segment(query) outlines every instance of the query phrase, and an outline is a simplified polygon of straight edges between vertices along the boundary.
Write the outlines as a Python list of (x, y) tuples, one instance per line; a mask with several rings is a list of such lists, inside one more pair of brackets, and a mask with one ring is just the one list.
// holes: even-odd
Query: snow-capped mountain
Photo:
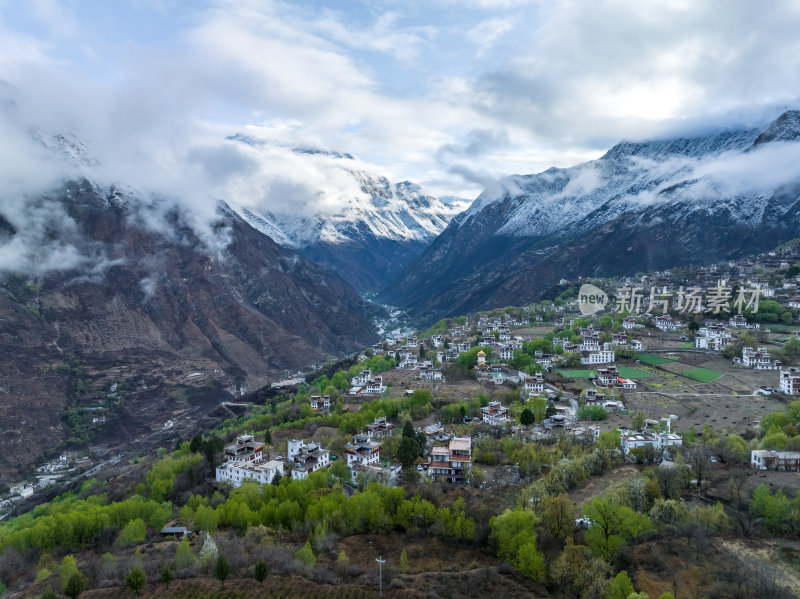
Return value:
[[(299, 213), (287, 207), (287, 211), (260, 209), (239, 205), (234, 208), (254, 227), (285, 247), (292, 249), (329, 268), (361, 291), (377, 291), (400, 273), (403, 268), (415, 260), (444, 229), (452, 218), (466, 208), (469, 202), (455, 198), (443, 200), (424, 194), (419, 185), (406, 181), (392, 184), (386, 177), (367, 172), (351, 155), (310, 148), (300, 148), (293, 152), (316, 159), (321, 156), (329, 161), (327, 168), (347, 177), (352, 185), (353, 193), (343, 201), (339, 200), (335, 210), (325, 209), (326, 201), (320, 202), (321, 208), (309, 214)], [(265, 143), (237, 134), (229, 138), (256, 147)], [(327, 192), (318, 190), (323, 197)]]
[(800, 235), (800, 111), (788, 111), (766, 127), (663, 140), (619, 143), (597, 160), (564, 169), (552, 168), (536, 175), (509, 176), (483, 192), (464, 213), (457, 216), (424, 254), (382, 293), (382, 298), (430, 319), (447, 314), (458, 314), (496, 305), (519, 304), (535, 299), (563, 278), (585, 275), (631, 274), (639, 271), (737, 257), (767, 249)]

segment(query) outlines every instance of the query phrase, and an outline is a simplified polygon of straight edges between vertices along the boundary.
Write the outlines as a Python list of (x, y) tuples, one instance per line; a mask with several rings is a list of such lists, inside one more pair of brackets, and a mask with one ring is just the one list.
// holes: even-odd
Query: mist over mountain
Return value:
[[(4, 193), (0, 208), (0, 365), (3, 378), (0, 417), (2, 428), (0, 474), (23, 469), (51, 447), (91, 428), (92, 415), (107, 414), (106, 434), (121, 425), (134, 430), (163, 412), (166, 420), (186, 394), (176, 390), (193, 383), (205, 387), (192, 395), (216, 405), (244, 387), (253, 389), (283, 377), (283, 369), (297, 369), (363, 348), (377, 339), (364, 303), (352, 287), (326, 269), (279, 245), (244, 221), (223, 202), (218, 203), (214, 216), (189, 210), (186, 203), (76, 176), (39, 193)], [(65, 135), (45, 138), (47, 151), (74, 165), (94, 163), (77, 139)], [(150, 390), (128, 394), (126, 402), (111, 409), (105, 395), (112, 382), (130, 390), (143, 385)]]
[(428, 320), (501, 305), (520, 304), (539, 298), (563, 278), (625, 274), (739, 257), (761, 251), (800, 235), (800, 112), (791, 110), (763, 127), (720, 131), (703, 135), (638, 142), (620, 142), (597, 160), (562, 169), (552, 168), (536, 175), (508, 176), (483, 192), (465, 212), (457, 216), (429, 248), (400, 277), (385, 288), (380, 297)]
[[(238, 213), (254, 227), (281, 244), (332, 270), (360, 291), (377, 291), (400, 274), (403, 268), (414, 261), (447, 225), (451, 218), (466, 208), (469, 202), (454, 197), (444, 201), (425, 194), (419, 186), (408, 181), (394, 183), (358, 162), (352, 155), (314, 148), (295, 148), (294, 152), (312, 160), (330, 175), (327, 182), (321, 180), (316, 189), (309, 186), (308, 193), (319, 197), (318, 205), (299, 212), (295, 203), (272, 202), (266, 205), (253, 202), (237, 206)], [(257, 148), (266, 148), (266, 142), (236, 134), (230, 138)]]

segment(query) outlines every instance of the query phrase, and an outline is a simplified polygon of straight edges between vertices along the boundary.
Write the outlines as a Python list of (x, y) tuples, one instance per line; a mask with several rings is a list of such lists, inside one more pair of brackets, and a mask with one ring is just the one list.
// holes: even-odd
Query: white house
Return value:
[(743, 366), (760, 370), (777, 370), (780, 365), (780, 361), (772, 359), (766, 348), (762, 347), (755, 349), (748, 347), (743, 347), (741, 362)]
[(519, 371), (519, 377), (524, 386), (525, 391), (530, 395), (543, 393), (544, 389), (544, 380), (541, 373), (536, 373), (532, 375), (529, 375), (523, 371)]
[(356, 376), (351, 379), (351, 388), (349, 392), (350, 395), (367, 394), (380, 394), (386, 391), (387, 387), (382, 384), (382, 376), (374, 376), (370, 370), (364, 370)]
[(779, 377), (779, 387), (782, 392), (791, 395), (796, 395), (800, 394), (800, 368), (791, 367), (786, 369), (780, 368)]
[(319, 443), (310, 443), (306, 444), (303, 440), (291, 439), (288, 443), (288, 461), (293, 464), (291, 474), (293, 479), (303, 479), (307, 478), (308, 474), (321, 468), (326, 467), (330, 464), (330, 451), (322, 448)]
[(636, 317), (630, 316), (623, 319), (622, 324), (623, 328), (627, 330), (642, 328), (644, 328), (644, 324), (637, 322)]
[(313, 395), (309, 398), (311, 407), (314, 411), (321, 409), (326, 410), (330, 409), (331, 405), (331, 399), (330, 395), (321, 396), (317, 395)]
[(682, 323), (673, 320), (670, 315), (660, 315), (655, 317), (655, 326), (660, 329), (664, 331), (674, 331), (682, 325)]
[(216, 468), (216, 478), (217, 482), (227, 482), (235, 487), (239, 487), (245, 482), (255, 482), (262, 485), (271, 483), (277, 474), (284, 475), (284, 466), (283, 462), (275, 460), (252, 462), (241, 460), (228, 460), (220, 466)]
[(614, 363), (615, 359), (615, 355), (614, 351), (602, 350), (590, 352), (582, 352), (581, 361), (581, 365), (586, 365), (605, 364)]
[(352, 441), (347, 443), (344, 448), (348, 466), (351, 467), (356, 464), (367, 465), (372, 465), (380, 463), (380, 457), (381, 443), (374, 441), (367, 435), (362, 434), (358, 434), (354, 436)]
[(682, 446), (682, 437), (674, 433), (662, 433), (634, 432), (629, 431), (621, 435), (620, 445), (625, 455), (628, 455), (632, 449), (650, 446), (657, 451), (662, 451), (669, 447), (677, 447)]
[(761, 470), (773, 470), (800, 471), (800, 452), (764, 450), (751, 450), (751, 467)]
[(443, 380), (443, 374), (441, 369), (436, 369), (431, 361), (424, 361), (420, 367), (420, 371), (419, 375), (420, 379), (427, 380), (435, 380), (439, 381)]
[(699, 329), (695, 338), (695, 347), (701, 349), (710, 349), (716, 351), (721, 351), (730, 344), (733, 340), (731, 333), (723, 327), (718, 325), (710, 325)]
[(482, 408), (482, 421), (493, 426), (507, 424), (509, 421), (508, 412), (508, 408), (504, 407), (499, 401), (491, 401), (488, 405)]

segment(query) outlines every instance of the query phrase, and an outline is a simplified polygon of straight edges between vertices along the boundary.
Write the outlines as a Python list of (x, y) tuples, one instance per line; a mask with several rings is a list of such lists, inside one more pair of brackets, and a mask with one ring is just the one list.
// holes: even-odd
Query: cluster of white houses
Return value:
[(382, 376), (373, 374), (372, 371), (367, 369), (361, 372), (351, 379), (351, 387), (349, 391), (349, 395), (374, 395), (381, 394), (386, 391), (387, 387), (383, 385), (383, 381)]
[(260, 484), (270, 484), (277, 474), (284, 475), (284, 465), (282, 461), (274, 460), (263, 461), (263, 454), (264, 443), (255, 440), (252, 434), (239, 435), (234, 444), (225, 447), (226, 461), (216, 469), (216, 481), (221, 482), (227, 482), (236, 487), (240, 486), (245, 482), (251, 481)]
[[(285, 464), (283, 460), (263, 460), (264, 443), (256, 440), (251, 433), (238, 436), (236, 442), (224, 448), (226, 459), (216, 470), (216, 481), (225, 482), (237, 487), (248, 481), (264, 484), (271, 483), (277, 475), (283, 476)], [(385, 481), (389, 479), (380, 467), (380, 456), (381, 442), (373, 440), (392, 435), (395, 426), (383, 417), (379, 417), (366, 426), (367, 432), (355, 435), (352, 441), (345, 445), (345, 456), (354, 480), (360, 472), (373, 473), (375, 477)], [(331, 464), (331, 452), (315, 442), (306, 442), (302, 439), (290, 439), (287, 448), (287, 460), (293, 479), (306, 479), (309, 473), (314, 472)]]

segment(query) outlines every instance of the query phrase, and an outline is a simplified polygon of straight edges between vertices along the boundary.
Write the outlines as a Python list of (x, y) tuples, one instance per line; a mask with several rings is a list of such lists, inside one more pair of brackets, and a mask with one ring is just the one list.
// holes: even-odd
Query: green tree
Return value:
[(338, 553), (337, 558), (337, 569), (343, 574), (345, 573), (349, 564), (349, 558), (343, 550)]
[(650, 521), (647, 516), (639, 515), (629, 507), (613, 504), (605, 497), (595, 497), (583, 510), (584, 515), (593, 523), (584, 536), (593, 552), (608, 560), (620, 550), (627, 540), (632, 540), (650, 528)]
[(161, 582), (165, 584), (168, 589), (170, 584), (174, 579), (174, 574), (169, 567), (165, 565), (162, 569), (161, 574)]
[(57, 596), (53, 589), (49, 587), (41, 594), (40, 599), (57, 599)]
[(605, 420), (608, 416), (608, 412), (603, 406), (597, 405), (585, 405), (580, 407), (577, 412), (577, 416), (578, 420), (589, 420), (594, 421)]
[(68, 596), (71, 599), (77, 599), (86, 588), (87, 584), (87, 580), (81, 573), (77, 571), (71, 574), (66, 584), (63, 588), (64, 594)]
[(524, 426), (528, 426), (534, 423), (536, 419), (535, 418), (533, 413), (529, 408), (525, 408), (520, 415), (520, 423)]
[(228, 562), (224, 556), (220, 554), (217, 559), (214, 571), (214, 576), (221, 582), (221, 586), (224, 586), (224, 582), (228, 577), (230, 573), (230, 566)]
[(400, 567), (403, 572), (407, 572), (409, 568), (409, 563), (406, 551), (404, 548), (401, 552), (400, 559)]
[(541, 423), (545, 418), (547, 410), (547, 401), (543, 397), (537, 396), (532, 399), (532, 411), (536, 422)]
[(637, 431), (641, 431), (644, 427), (646, 417), (643, 411), (637, 411), (632, 420), (632, 429)]
[(546, 568), (544, 556), (537, 548), (534, 542), (528, 542), (520, 546), (514, 559), (514, 566), (522, 575), (540, 582), (544, 580)]
[(178, 546), (176, 553), (176, 567), (180, 570), (191, 567), (195, 562), (195, 558), (191, 546), (187, 537), (183, 537)]
[(536, 528), (540, 521), (532, 511), (516, 508), (513, 510), (507, 509), (500, 515), (490, 518), (491, 538), (495, 545), (499, 556), (504, 559), (509, 560), (520, 573), (540, 582), (544, 575), (544, 557), (538, 550), (536, 546)]
[(194, 523), (197, 528), (212, 534), (216, 532), (218, 523), (218, 516), (216, 511), (210, 507), (201, 505), (197, 509), (194, 516)]
[(146, 574), (140, 567), (136, 566), (129, 571), (125, 579), (126, 585), (137, 597), (146, 584)]
[(574, 505), (564, 493), (560, 495), (548, 497), (544, 502), (544, 507), (542, 513), (543, 524), (548, 528), (554, 537), (560, 537), (571, 535), (575, 525), (574, 512)]
[(397, 458), (405, 469), (411, 466), (417, 458), (419, 454), (419, 447), (415, 438), (411, 437), (406, 437), (404, 436), (401, 441), (397, 451)]
[(316, 562), (316, 558), (311, 547), (309, 542), (306, 541), (305, 545), (299, 550), (293, 556), (307, 566), (313, 566)]
[(617, 429), (614, 430), (600, 433), (597, 440), (597, 447), (604, 450), (612, 450), (617, 448), (620, 446), (621, 438), (621, 432)]
[(329, 469), (330, 473), (342, 484), (351, 482), (352, 476), (350, 470), (345, 460), (341, 459), (333, 462)]
[(125, 545), (129, 545), (144, 542), (146, 535), (146, 526), (144, 522), (141, 518), (136, 518), (127, 523), (123, 529), (120, 536), (120, 544)]
[(59, 578), (63, 589), (65, 588), (70, 578), (73, 574), (78, 573), (76, 562), (74, 556), (70, 555), (66, 555), (62, 560), (59, 570)]
[(635, 590), (632, 581), (626, 572), (624, 571), (618, 573), (612, 581), (607, 594), (608, 599), (627, 599), (630, 594), (635, 593)]
[(254, 570), (254, 578), (261, 584), (265, 580), (269, 573), (269, 568), (266, 562), (261, 558), (256, 564)]
[(412, 422), (409, 420), (407, 420), (404, 425), (402, 432), (402, 438), (409, 438), (416, 439), (416, 434)]
[(224, 446), (223, 439), (215, 435), (203, 441), (202, 452), (208, 464), (214, 465), (216, 455), (223, 450)]

